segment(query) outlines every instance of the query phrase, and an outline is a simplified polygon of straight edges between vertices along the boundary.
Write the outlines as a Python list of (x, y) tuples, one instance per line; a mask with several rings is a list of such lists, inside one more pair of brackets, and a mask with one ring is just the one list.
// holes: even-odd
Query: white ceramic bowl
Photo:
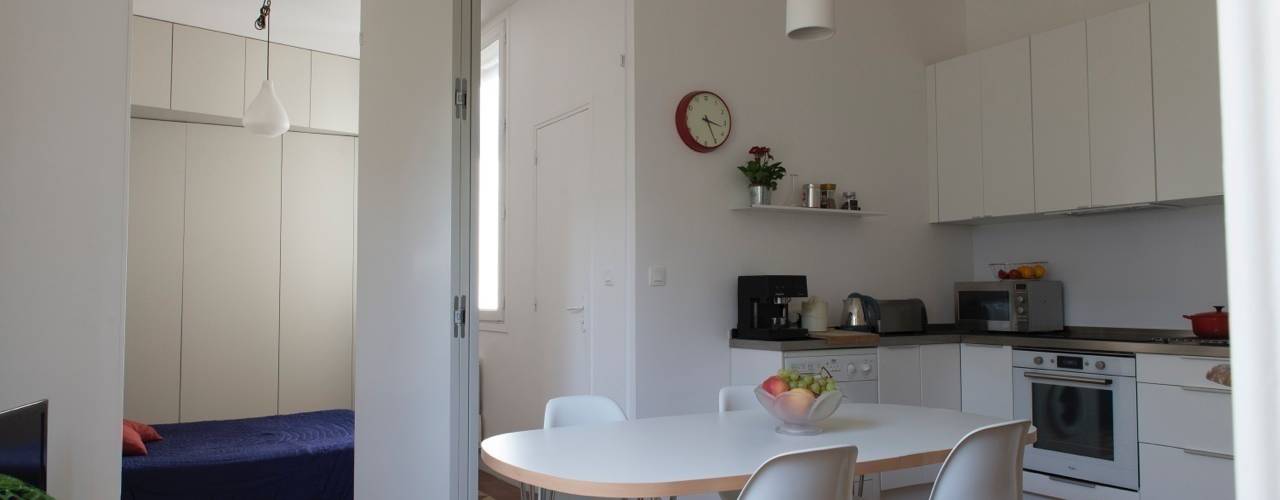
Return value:
[(826, 392), (814, 399), (801, 395), (785, 392), (775, 397), (757, 385), (755, 394), (759, 402), (773, 417), (782, 422), (775, 430), (780, 434), (801, 435), (812, 435), (821, 433), (822, 429), (815, 424), (832, 416), (841, 404), (843, 397), (839, 391)]

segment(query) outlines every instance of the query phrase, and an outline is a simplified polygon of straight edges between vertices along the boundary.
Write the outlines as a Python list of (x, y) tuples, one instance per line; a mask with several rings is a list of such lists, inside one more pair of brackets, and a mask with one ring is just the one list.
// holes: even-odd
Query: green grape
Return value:
[(803, 385), (811, 385), (813, 382), (813, 376), (807, 374), (800, 378)]

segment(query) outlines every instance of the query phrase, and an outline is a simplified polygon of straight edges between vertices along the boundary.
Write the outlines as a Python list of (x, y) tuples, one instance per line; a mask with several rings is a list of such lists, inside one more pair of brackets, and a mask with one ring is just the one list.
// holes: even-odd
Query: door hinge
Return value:
[(466, 119), (469, 107), (468, 80), (464, 78), (455, 78), (455, 93), (454, 97), (455, 113), (455, 118), (462, 119)]
[(465, 338), (467, 333), (467, 295), (462, 295), (453, 297), (453, 308), (454, 338)]

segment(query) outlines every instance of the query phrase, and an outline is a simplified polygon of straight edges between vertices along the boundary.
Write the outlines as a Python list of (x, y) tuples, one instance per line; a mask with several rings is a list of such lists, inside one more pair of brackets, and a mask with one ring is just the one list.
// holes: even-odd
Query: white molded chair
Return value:
[(544, 429), (578, 425), (626, 421), (627, 419), (623, 411), (614, 401), (607, 397), (592, 395), (579, 395), (555, 398), (548, 401), (545, 407), (544, 418)]
[(1031, 425), (1028, 419), (986, 426), (973, 431), (966, 435), (949, 454), (942, 467), (930, 495), (930, 500), (963, 500), (980, 498), (990, 500), (1017, 500), (1022, 498), (1022, 475), (1024, 452), (1024, 437)]
[(857, 446), (837, 446), (784, 454), (773, 457), (764, 464), (750, 477), (738, 500), (815, 499), (849, 499), (852, 494), (852, 477), (857, 455)]
[(734, 411), (760, 408), (754, 392), (755, 386), (749, 385), (740, 385), (738, 386), (725, 386), (720, 389), (718, 397), (718, 404), (719, 412), (722, 413), (729, 411)]

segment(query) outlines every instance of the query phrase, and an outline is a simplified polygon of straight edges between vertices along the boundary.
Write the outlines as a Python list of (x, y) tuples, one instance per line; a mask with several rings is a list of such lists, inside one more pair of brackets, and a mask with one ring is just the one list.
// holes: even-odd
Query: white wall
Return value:
[[(970, 277), (972, 260), (969, 228), (929, 225), (925, 146), (924, 63), (963, 52), (963, 6), (953, 1), (908, 2), (878, 0), (838, 5), (838, 33), (832, 40), (806, 43), (788, 40), (784, 33), (784, 3), (773, 0), (635, 1), (636, 338), (637, 412), (641, 417), (699, 411), (714, 411), (716, 390), (730, 381), (728, 331), (735, 323), (736, 276), (747, 274), (790, 273), (808, 275), (811, 294), (827, 300), (834, 318), (844, 296), (855, 290), (880, 298), (922, 297), (934, 319), (952, 316), (951, 283)], [(858, 193), (865, 209), (888, 212), (890, 216), (864, 219), (745, 214), (729, 210), (746, 202), (746, 181), (734, 167), (747, 159), (747, 148), (767, 144), (800, 182), (828, 181)], [(722, 150), (708, 154), (692, 153), (678, 138), (671, 123), (675, 105), (686, 92), (700, 89), (714, 90), (727, 100), (736, 120), (734, 133)], [(648, 287), (647, 268), (656, 265), (669, 268), (667, 287)]]
[(7, 2), (0, 23), (0, 132), (0, 278), (0, 409), (44, 398), (50, 399), (49, 470), (50, 493), (57, 498), (94, 500), (119, 498), (122, 402), (128, 123), (128, 1), (85, 0), (50, 2)]
[(964, 0), (965, 7), (967, 46), (968, 51), (975, 51), (1036, 33), (1042, 32), (1134, 5), (1146, 2), (1148, 0)]
[[(360, 57), (361, 0), (307, 0), (301, 2), (295, 1), (275, 2), (272, 6), (271, 23), (271, 40), (274, 42), (356, 58)], [(266, 40), (266, 31), (257, 31), (253, 25), (262, 0), (133, 0), (133, 12), (138, 15), (262, 40)]]
[(536, 127), (548, 120), (588, 105), (593, 132), (588, 145), (592, 162), (591, 195), (593, 227), (590, 272), (591, 391), (625, 404), (627, 394), (625, 293), (629, 282), (626, 267), (627, 240), (625, 220), (627, 185), (625, 168), (626, 80), (618, 57), (625, 52), (626, 10), (624, 0), (521, 0), (494, 20), (506, 22), (508, 39), (507, 70), (503, 83), (507, 88), (508, 137), (506, 190), (507, 214), (504, 333), (482, 332), (480, 351), (483, 365), (482, 392), (486, 436), (540, 427), (546, 399), (564, 395), (556, 393), (558, 366), (549, 366), (538, 353), (552, 347), (536, 329), (534, 312), (536, 220), (534, 153)]
[[(1065, 284), (1068, 325), (1189, 329), (1189, 323), (1179, 315), (1203, 311), (1226, 302), (1226, 263), (1222, 206), (987, 226), (973, 230), (974, 279), (990, 279), (988, 263), (1021, 260), (1050, 260), (1050, 273)], [(966, 0), (967, 47), (970, 52), (1093, 17), (1136, 4), (1145, 0)]]
[(982, 226), (973, 231), (974, 278), (992, 279), (988, 263), (1034, 260), (1048, 260), (1049, 278), (1064, 281), (1066, 324), (1080, 326), (1190, 329), (1190, 323), (1180, 315), (1212, 310), (1212, 305), (1227, 305), (1226, 255), (1222, 205), (1157, 211)]

